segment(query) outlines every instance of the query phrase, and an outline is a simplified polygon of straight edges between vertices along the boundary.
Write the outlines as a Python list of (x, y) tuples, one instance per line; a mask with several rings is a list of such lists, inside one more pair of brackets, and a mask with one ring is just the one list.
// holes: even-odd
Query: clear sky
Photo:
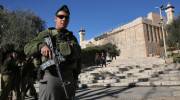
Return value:
[(4, 6), (10, 10), (29, 10), (33, 11), (36, 15), (40, 16), (46, 23), (47, 27), (50, 27), (54, 26), (54, 15), (57, 9), (63, 4), (64, 4), (68, 5), (71, 12), (71, 16), (69, 25), (68, 29), (72, 31), (73, 31), (77, 38), (79, 38), (78, 32), (82, 26), (86, 31), (86, 35), (85, 39), (89, 39), (99, 35), (105, 32), (112, 30), (112, 29), (127, 23), (133, 20), (138, 17), (142, 16), (146, 16), (148, 12), (155, 12), (159, 13), (158, 9), (154, 8), (163, 4), (166, 5), (169, 1), (174, 7), (175, 5), (175, 16), (180, 15), (180, 0), (0, 0), (0, 4)]

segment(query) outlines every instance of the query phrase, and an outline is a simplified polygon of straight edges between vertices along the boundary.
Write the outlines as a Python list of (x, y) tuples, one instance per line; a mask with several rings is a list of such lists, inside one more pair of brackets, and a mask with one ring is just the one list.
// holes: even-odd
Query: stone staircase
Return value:
[(117, 58), (118, 59), (112, 61), (111, 63), (106, 66), (108, 67), (92, 66), (90, 67), (82, 70), (82, 72), (79, 77), (80, 82), (79, 87), (88, 86), (88, 87), (105, 86), (163, 86), (176, 85), (180, 85), (180, 64), (165, 64), (164, 60), (159, 58), (147, 57), (149, 58), (141, 58), (135, 59), (127, 58), (129, 59)]

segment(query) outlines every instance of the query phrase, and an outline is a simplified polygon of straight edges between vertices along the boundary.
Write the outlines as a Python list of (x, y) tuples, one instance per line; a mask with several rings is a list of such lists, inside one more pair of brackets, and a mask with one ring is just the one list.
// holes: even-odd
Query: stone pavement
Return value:
[(104, 87), (88, 88), (80, 90), (77, 91), (76, 100), (180, 100), (180, 86), (172, 86), (170, 87), (167, 86), (163, 87), (109, 87), (111, 88)]
[(147, 58), (149, 59), (139, 60), (142, 62), (137, 63), (138, 61), (135, 61), (136, 63), (132, 63), (134, 62), (130, 60), (131, 64), (127, 62), (130, 62), (128, 61), (124, 61), (123, 60), (124, 64), (116, 62), (115, 66), (112, 66), (114, 64), (110, 64), (111, 66), (107, 67), (93, 66), (89, 68), (84, 69), (82, 73), (81, 73), (79, 77), (80, 83), (80, 87), (83, 85), (87, 85), (88, 87), (99, 86), (127, 86), (131, 85), (142, 86), (169, 86), (180, 85), (180, 64), (166, 64), (161, 61), (161, 59)]
[[(109, 67), (103, 67), (93, 66), (89, 68), (85, 69), (84, 69), (79, 78), (80, 82), (80, 87), (90, 87), (85, 89), (79, 90), (77, 92), (76, 99), (79, 100), (180, 100), (180, 64), (166, 64), (165, 65), (164, 60), (156, 58), (136, 59), (120, 59), (120, 58), (111, 63), (107, 66)], [(111, 88), (106, 88), (109, 87)]]
[[(80, 82), (79, 87), (81, 88), (77, 90), (76, 99), (77, 100), (180, 100), (180, 64), (164, 64), (164, 62), (162, 59), (154, 58), (148, 58), (146, 59), (137, 59), (134, 61), (130, 59), (125, 60), (123, 59), (118, 59), (112, 62), (106, 67), (103, 68), (98, 66), (93, 66), (89, 68), (83, 70), (79, 78)], [(28, 100), (33, 100), (32, 96), (25, 99)], [(35, 84), (38, 93), (38, 84)]]
[[(74, 100), (180, 100), (180, 86), (165, 86), (161, 87), (159, 86), (157, 87), (96, 87), (92, 88), (78, 89), (76, 95), (76, 99)], [(24, 100), (33, 100), (33, 98), (31, 97), (29, 97)]]

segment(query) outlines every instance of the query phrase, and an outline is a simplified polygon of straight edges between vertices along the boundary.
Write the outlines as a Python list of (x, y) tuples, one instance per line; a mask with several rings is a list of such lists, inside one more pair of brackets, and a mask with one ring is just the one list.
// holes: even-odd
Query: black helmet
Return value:
[(67, 13), (69, 16), (70, 14), (70, 12), (67, 5), (63, 5), (56, 11), (55, 15), (56, 14), (57, 17), (59, 11), (63, 11)]

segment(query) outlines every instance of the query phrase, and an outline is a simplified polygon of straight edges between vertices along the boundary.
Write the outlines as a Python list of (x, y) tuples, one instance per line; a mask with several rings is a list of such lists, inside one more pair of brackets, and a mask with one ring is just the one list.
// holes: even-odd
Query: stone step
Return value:
[(156, 86), (169, 86), (176, 85), (180, 85), (180, 81), (154, 81), (152, 84)]
[(136, 86), (151, 86), (151, 83), (149, 82), (140, 82), (136, 83)]

